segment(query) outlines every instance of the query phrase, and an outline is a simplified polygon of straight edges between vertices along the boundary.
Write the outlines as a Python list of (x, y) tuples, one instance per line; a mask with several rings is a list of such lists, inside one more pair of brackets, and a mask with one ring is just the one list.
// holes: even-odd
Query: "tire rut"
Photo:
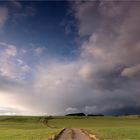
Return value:
[(95, 140), (97, 139), (90, 138), (90, 136), (85, 133), (80, 129), (76, 128), (73, 128), (69, 129), (71, 128), (67, 128), (63, 130), (62, 129), (62, 133), (61, 131), (59, 135), (58, 133), (58, 136), (53, 140)]

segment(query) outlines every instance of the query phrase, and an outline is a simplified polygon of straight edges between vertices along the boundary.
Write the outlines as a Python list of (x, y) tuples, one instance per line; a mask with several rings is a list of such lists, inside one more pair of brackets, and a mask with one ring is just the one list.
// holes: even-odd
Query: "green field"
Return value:
[(58, 133), (59, 129), (52, 129), (48, 127), (40, 121), (41, 119), (41, 117), (0, 117), (0, 140), (47, 140), (48, 138), (49, 137), (56, 133)]
[[(81, 128), (86, 130), (91, 133), (95, 134), (100, 140), (140, 140), (140, 117), (136, 116), (124, 117), (51, 117), (47, 118), (49, 121), (48, 120), (49, 128), (45, 121), (46, 119), (42, 119), (42, 117), (17, 117), (19, 116), (13, 117), (2, 117), (1, 115), (0, 120), (0, 140), (46, 140), (53, 135), (57, 134), (62, 128)], [(49, 127), (51, 126), (52, 128)]]

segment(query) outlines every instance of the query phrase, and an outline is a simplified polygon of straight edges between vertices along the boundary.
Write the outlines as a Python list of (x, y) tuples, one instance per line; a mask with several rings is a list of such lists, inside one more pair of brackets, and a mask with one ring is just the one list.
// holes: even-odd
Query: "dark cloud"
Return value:
[[(92, 88), (103, 94), (101, 95), (97, 94), (93, 99), (93, 105), (97, 105), (97, 107), (100, 111), (105, 113), (108, 112), (112, 113), (116, 111), (118, 113), (123, 109), (125, 114), (125, 108), (137, 108), (139, 107), (137, 97), (140, 96), (137, 91), (140, 89), (138, 85), (140, 80), (138, 76), (137, 77), (134, 75), (138, 75), (139, 71), (140, 49), (140, 31), (139, 29), (140, 19), (138, 16), (140, 13), (140, 2), (116, 1), (89, 1), (87, 2), (78, 2), (74, 3), (73, 7), (75, 19), (77, 20), (79, 31), (79, 36), (89, 36), (89, 39), (86, 39), (82, 46), (81, 57), (87, 60), (87, 64), (85, 63), (80, 71), (80, 73), (84, 81)], [(100, 102), (100, 106), (99, 104), (94, 102), (96, 98)], [(106, 106), (106, 108), (102, 110), (103, 107)]]

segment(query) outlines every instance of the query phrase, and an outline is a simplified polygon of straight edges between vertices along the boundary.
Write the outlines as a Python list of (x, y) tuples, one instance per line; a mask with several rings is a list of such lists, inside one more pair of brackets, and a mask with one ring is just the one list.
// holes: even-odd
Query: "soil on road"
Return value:
[(80, 129), (74, 128), (71, 129), (67, 128), (65, 129), (60, 133), (56, 139), (57, 140), (94, 140), (92, 139)]

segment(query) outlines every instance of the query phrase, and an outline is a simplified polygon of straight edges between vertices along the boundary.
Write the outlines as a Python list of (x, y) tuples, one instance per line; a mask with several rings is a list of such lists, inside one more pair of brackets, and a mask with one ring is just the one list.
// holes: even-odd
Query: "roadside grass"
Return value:
[(62, 128), (80, 128), (85, 130), (96, 135), (100, 140), (140, 140), (140, 117), (136, 116), (126, 117), (73, 117), (67, 116), (61, 117), (63, 116), (48, 117), (49, 121), (48, 121), (50, 126), (54, 126), (54, 128), (50, 128), (45, 124), (41, 121), (46, 117), (33, 117), (13, 116), (1, 116), (0, 119), (0, 140), (46, 140), (53, 135), (58, 133)]
[(51, 122), (52, 123), (59, 127), (67, 127), (69, 128), (74, 127), (84, 129), (91, 133), (95, 135), (101, 140), (140, 140), (140, 118), (137, 116), (134, 116), (130, 117), (96, 117), (74, 118), (59, 118), (59, 117), (56, 119), (50, 120)]

